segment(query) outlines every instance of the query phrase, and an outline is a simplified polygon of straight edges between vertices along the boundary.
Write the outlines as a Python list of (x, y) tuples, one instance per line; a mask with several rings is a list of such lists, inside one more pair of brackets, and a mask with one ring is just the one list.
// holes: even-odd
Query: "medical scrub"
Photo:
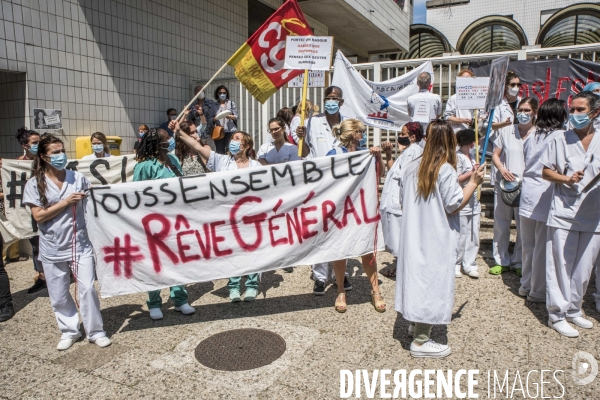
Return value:
[[(214, 172), (234, 170), (238, 170), (237, 164), (233, 156), (219, 154), (213, 151), (211, 151), (207, 164), (207, 168)], [(259, 273), (246, 275), (246, 288), (252, 288), (258, 290), (259, 282)], [(236, 277), (230, 277), (228, 283), (228, 290), (236, 289), (241, 292), (241, 276)], [(248, 168), (254, 168), (263, 166), (257, 161), (249, 158), (249, 164)]]
[(258, 159), (265, 159), (268, 164), (274, 164), (291, 161), (301, 160), (301, 157), (298, 156), (298, 147), (290, 143), (286, 142), (283, 145), (279, 150), (277, 150), (274, 142), (268, 141), (261, 146), (258, 153)]
[(400, 228), (402, 220), (402, 207), (400, 203), (400, 178), (402, 170), (406, 165), (416, 158), (422, 156), (423, 152), (423, 148), (417, 143), (413, 143), (402, 152), (388, 172), (386, 178), (382, 191), (380, 202), (380, 210), (384, 240), (386, 247), (394, 256), (398, 257), (398, 245), (400, 233)]
[(557, 130), (547, 133), (532, 133), (524, 143), (525, 169), (523, 175), (522, 187), (519, 211), (520, 221), (522, 249), (522, 275), (519, 288), (533, 298), (546, 299), (546, 253), (547, 221), (553, 194), (554, 185), (542, 178), (543, 165), (541, 159), (547, 147), (555, 138), (564, 134), (564, 130)]
[[(481, 212), (481, 206), (477, 196), (477, 192), (475, 191), (466, 206), (460, 212), (460, 233), (458, 245), (458, 255), (455, 268), (460, 273), (461, 267), (467, 273), (478, 270), (476, 259), (479, 249), (480, 218)], [(457, 154), (457, 175), (459, 176), (473, 170), (476, 160), (458, 151)], [(468, 184), (468, 180), (462, 185), (463, 189)]]
[[(156, 157), (155, 158), (137, 163), (134, 167), (134, 172), (133, 181), (141, 181), (174, 178), (178, 175), (168, 167), (162, 164)], [(188, 303), (188, 295), (187, 291), (183, 285), (178, 285), (170, 287), (170, 297), (173, 301), (176, 308)], [(149, 309), (157, 308), (161, 308), (162, 304), (162, 299), (160, 295), (161, 290), (149, 291), (147, 305)], [(181, 172), (181, 166), (178, 159), (171, 154), (167, 154), (172, 165)]]
[(582, 317), (581, 307), (593, 267), (596, 262), (600, 248), (600, 185), (596, 185), (585, 194), (582, 190), (600, 171), (600, 156), (592, 156), (600, 154), (600, 135), (597, 129), (586, 152), (574, 130), (568, 130), (564, 135), (559, 135), (551, 141), (545, 151), (541, 161), (542, 165), (566, 176), (570, 176), (577, 171), (584, 171), (583, 180), (570, 186), (565, 184), (553, 184), (554, 190), (547, 222), (548, 228), (547, 234), (546, 303), (550, 321), (554, 323), (569, 317)]
[[(69, 291), (71, 270), (73, 268), (78, 290), (81, 316), (88, 340), (94, 341), (105, 336), (97, 292), (94, 287), (94, 263), (93, 248), (87, 234), (85, 216), (85, 199), (65, 208), (50, 220), (38, 222), (40, 251), (39, 258), (43, 266), (50, 300), (59, 328), (62, 333), (61, 339), (75, 339), (80, 333), (80, 327), (76, 304)], [(73, 193), (82, 191), (92, 186), (81, 172), (66, 170), (66, 175), (61, 189), (47, 177), (45, 194), (50, 207), (67, 198)], [(23, 203), (31, 207), (42, 207), (36, 176), (28, 180), (23, 193)]]
[[(510, 266), (516, 269), (522, 267), (522, 253), (520, 229), (519, 207), (511, 207), (504, 203), (501, 197), (502, 191), (500, 185), (502, 178), (500, 171), (496, 171), (496, 176), (494, 188), (494, 222), (493, 245), (493, 255), (496, 264), (505, 267)], [(502, 150), (500, 161), (508, 171), (522, 178), (525, 168), (525, 164), (523, 152), (523, 139), (521, 138), (517, 124), (510, 126), (511, 129), (501, 129), (498, 136), (494, 140), (494, 145)], [(510, 227), (513, 217), (516, 223), (517, 233), (514, 249), (512, 254), (509, 253), (510, 233)]]

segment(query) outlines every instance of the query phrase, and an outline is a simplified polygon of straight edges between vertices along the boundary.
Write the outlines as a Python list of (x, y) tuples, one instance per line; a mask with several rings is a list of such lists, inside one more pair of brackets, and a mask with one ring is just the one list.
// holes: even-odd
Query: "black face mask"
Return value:
[(406, 137), (398, 137), (398, 144), (405, 146), (409, 146), (411, 143), (410, 139), (407, 135)]

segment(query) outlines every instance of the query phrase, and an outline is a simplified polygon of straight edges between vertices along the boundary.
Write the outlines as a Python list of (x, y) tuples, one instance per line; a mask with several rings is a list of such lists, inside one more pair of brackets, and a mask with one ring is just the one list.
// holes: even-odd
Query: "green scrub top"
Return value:
[[(173, 171), (162, 164), (156, 157), (155, 159), (147, 160), (137, 163), (134, 167), (134, 172), (133, 181), (140, 181), (162, 179), (172, 178), (178, 176)], [(175, 156), (168, 154), (171, 164), (177, 168), (181, 173), (181, 166), (179, 160)]]

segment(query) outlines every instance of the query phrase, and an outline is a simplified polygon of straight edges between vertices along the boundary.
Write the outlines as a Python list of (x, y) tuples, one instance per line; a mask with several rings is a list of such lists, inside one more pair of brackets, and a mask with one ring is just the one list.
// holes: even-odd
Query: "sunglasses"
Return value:
[(522, 85), (522, 83), (511, 83), (506, 86), (513, 87), (521, 87)]

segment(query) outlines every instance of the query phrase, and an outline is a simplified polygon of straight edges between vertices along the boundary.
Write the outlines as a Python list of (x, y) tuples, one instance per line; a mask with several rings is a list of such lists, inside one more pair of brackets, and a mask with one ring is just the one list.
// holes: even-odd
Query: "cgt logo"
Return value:
[(592, 382), (596, 377), (598, 373), (598, 364), (596, 360), (592, 355), (588, 353), (583, 351), (579, 351), (574, 355), (572, 365), (572, 374), (573, 380), (576, 384), (581, 385), (586, 385)]

